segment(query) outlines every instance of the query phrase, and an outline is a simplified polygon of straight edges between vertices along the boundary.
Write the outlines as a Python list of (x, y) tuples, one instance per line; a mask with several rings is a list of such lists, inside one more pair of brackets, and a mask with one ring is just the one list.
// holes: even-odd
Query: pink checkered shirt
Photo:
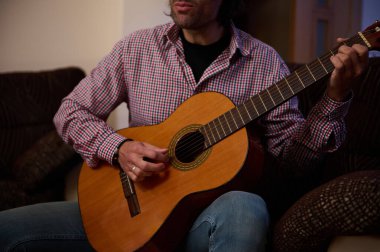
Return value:
[[(180, 104), (193, 95), (201, 92), (214, 91), (225, 94), (236, 104), (240, 104), (255, 94), (288, 75), (288, 69), (275, 50), (231, 25), (232, 38), (229, 46), (222, 53), (205, 71), (198, 83), (194, 79), (190, 66), (186, 63), (182, 43), (179, 37), (179, 29), (172, 22), (149, 29), (137, 31), (118, 42), (111, 51), (86, 78), (81, 81), (69, 96), (65, 98), (54, 119), (57, 130), (64, 140), (73, 146), (82, 156), (89, 166), (93, 167), (97, 165), (100, 159), (110, 162), (118, 144), (125, 138), (116, 133), (105, 121), (113, 109), (123, 102), (128, 105), (130, 126), (136, 126), (158, 124), (167, 118)], [(260, 119), (260, 123), (264, 126), (266, 143), (269, 152), (276, 156), (295, 159), (303, 164), (318, 157), (319, 153), (334, 151), (344, 141), (345, 129), (343, 118), (349, 107), (349, 102), (343, 103), (334, 102), (325, 95), (310, 113), (306, 121), (297, 108), (297, 100), (294, 98), (278, 107)]]

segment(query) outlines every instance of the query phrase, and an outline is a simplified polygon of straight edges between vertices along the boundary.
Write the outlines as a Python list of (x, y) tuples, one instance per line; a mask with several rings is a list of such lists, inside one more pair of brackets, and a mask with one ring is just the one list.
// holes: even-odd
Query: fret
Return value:
[(266, 112), (267, 111), (260, 98), (258, 94), (254, 96), (253, 95), (252, 100), (256, 107), (258, 112), (258, 115), (260, 115)]
[(335, 53), (333, 51), (329, 50), (329, 51), (333, 57), (334, 55), (335, 57)]
[(226, 113), (222, 115), (224, 116), (224, 117), (228, 127), (230, 131), (231, 134), (233, 132), (231, 128), (228, 120), (227, 121)]
[(243, 118), (240, 112), (239, 107), (236, 107), (236, 111), (237, 111), (240, 118), (244, 126), (245, 123)]
[(277, 86), (280, 91), (281, 89), (281, 94), (283, 95), (284, 99), (286, 99), (292, 96), (293, 95), (292, 91), (287, 82), (284, 79), (277, 83)]
[(293, 95), (295, 94), (291, 86), (286, 77), (284, 79), (286, 82)]
[(294, 71), (295, 74), (298, 78), (303, 87), (304, 89), (305, 87), (305, 86), (302, 80), (298, 74), (297, 71)]
[(316, 60), (314, 61), (313, 62), (308, 65), (310, 65), (310, 69), (313, 70), (313, 76), (315, 76), (315, 79), (318, 80), (322, 78), (326, 75), (325, 70), (322, 69), (324, 68), (322, 68), (320, 63), (318, 63), (320, 62)]
[(317, 58), (317, 59), (327, 74), (328, 74), (328, 72), (323, 64), (319, 58)]
[(249, 112), (250, 112), (247, 108), (245, 103), (243, 103), (238, 106), (237, 107), (238, 111), (239, 111), (242, 118), (244, 124), (246, 124), (250, 122), (251, 120), (252, 122), (252, 118)]
[(207, 124), (210, 130), (212, 137), (214, 141), (215, 144), (216, 140), (212, 129), (210, 125), (211, 124)]
[(314, 80), (315, 81), (317, 81), (314, 75), (311, 71), (308, 65), (307, 64), (305, 65), (310, 74)]
[(264, 102), (261, 96), (260, 95), (259, 93), (258, 96), (259, 97), (261, 101), (263, 106), (264, 106), (266, 112), (268, 110), (267, 107), (266, 107)]
[(212, 122), (214, 125), (214, 129), (216, 132), (219, 138), (220, 141), (222, 139), (219, 133), (218, 127), (217, 126), (214, 119), (213, 121), (212, 121)]
[(257, 109), (253, 101), (253, 97), (250, 98), (251, 103), (254, 108), (258, 117), (260, 114)]
[(216, 118), (218, 119), (219, 123), (221, 126), (222, 130), (224, 134), (224, 136), (228, 136), (227, 135), (225, 131), (222, 123), (220, 117)]
[(249, 112), (249, 111), (246, 106), (245, 102), (244, 101), (243, 105), (245, 109), (247, 114), (248, 114), (250, 121), (252, 121), (253, 120)]
[(205, 128), (203, 127), (202, 127), (199, 129), (202, 134), (202, 135), (206, 136), (208, 142), (208, 146), (207, 143), (205, 147), (210, 146), (212, 145), (210, 144), (212, 144), (208, 134)]
[(275, 105), (276, 105), (275, 101), (273, 100), (272, 96), (269, 91), (269, 88), (267, 89), (266, 90), (274, 106)]
[(330, 59), (330, 56), (328, 55), (323, 56), (325, 57), (321, 57), (321, 59), (324, 65), (328, 72), (329, 73), (333, 71), (334, 69), (334, 67)]
[(304, 86), (307, 87), (315, 82), (315, 79), (312, 73), (311, 74), (309, 70), (306, 66), (302, 66), (304, 67), (301, 67), (298, 73), (299, 76), (303, 82)]
[(276, 87), (283, 100), (285, 100), (285, 98), (282, 93), (280, 89), (279, 88), (279, 84), (275, 84), (274, 86)]
[(237, 129), (239, 128), (237, 123), (236, 122), (232, 113), (232, 110), (229, 111), (232, 118), (236, 126), (236, 130)]

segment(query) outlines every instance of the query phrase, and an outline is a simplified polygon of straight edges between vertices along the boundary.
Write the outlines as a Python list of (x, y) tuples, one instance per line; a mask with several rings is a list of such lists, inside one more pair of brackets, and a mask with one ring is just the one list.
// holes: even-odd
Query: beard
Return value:
[[(169, 1), (170, 9), (170, 16), (174, 22), (177, 26), (183, 29), (187, 29), (191, 30), (200, 28), (206, 24), (214, 19), (213, 15), (209, 15), (204, 13), (204, 11), (201, 7), (203, 3), (201, 2), (204, 0), (171, 0)], [(188, 12), (184, 13), (178, 12), (174, 9), (174, 4), (178, 2), (184, 2), (192, 4), (194, 6), (192, 10)], [(213, 1), (215, 0), (210, 0)]]
[[(176, 13), (174, 9), (174, 3), (178, 2), (178, 0), (170, 0), (170, 16), (176, 25), (183, 29), (193, 29), (198, 27), (197, 22), (197, 17), (193, 15), (183, 15), (179, 13)], [(194, 4), (194, 1), (188, 0), (183, 2), (188, 2)]]

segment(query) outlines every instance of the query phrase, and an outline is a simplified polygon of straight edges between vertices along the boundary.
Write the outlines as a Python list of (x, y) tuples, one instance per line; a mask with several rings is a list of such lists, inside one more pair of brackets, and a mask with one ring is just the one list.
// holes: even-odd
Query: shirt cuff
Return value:
[(327, 117), (330, 121), (337, 120), (344, 118), (347, 114), (351, 103), (353, 98), (353, 93), (351, 90), (350, 93), (348, 97), (345, 101), (341, 102), (336, 101), (332, 99), (325, 92), (318, 107), (319, 112), (323, 115)]
[(113, 133), (108, 136), (101, 145), (99, 149), (97, 154), (98, 158), (106, 161), (110, 164), (112, 164), (114, 154), (115, 154), (119, 145), (126, 140), (126, 138), (116, 133)]

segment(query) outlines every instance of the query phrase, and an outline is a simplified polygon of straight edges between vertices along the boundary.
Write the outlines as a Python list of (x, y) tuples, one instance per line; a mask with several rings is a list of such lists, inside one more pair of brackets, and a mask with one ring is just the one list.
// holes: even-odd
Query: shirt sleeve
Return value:
[(112, 110), (125, 100), (127, 94), (123, 68), (123, 43), (121, 40), (113, 49), (98, 65), (91, 73), (80, 82), (68, 96), (64, 98), (61, 105), (54, 118), (54, 122), (57, 130), (65, 142), (71, 145), (82, 157), (90, 167), (95, 167), (101, 159), (111, 163), (113, 154), (119, 143), (126, 139), (114, 131), (111, 127), (107, 125), (106, 120)]
[(320, 101), (315, 105), (305, 119), (298, 108), (298, 99), (294, 97), (271, 112), (262, 119), (266, 131), (265, 136), (267, 140), (267, 147), (269, 152), (287, 162), (294, 162), (299, 166), (304, 167), (321, 158), (326, 153), (336, 151), (345, 139), (346, 131), (344, 117), (347, 114), (352, 98), (344, 102), (337, 102), (329, 98), (325, 93)]

